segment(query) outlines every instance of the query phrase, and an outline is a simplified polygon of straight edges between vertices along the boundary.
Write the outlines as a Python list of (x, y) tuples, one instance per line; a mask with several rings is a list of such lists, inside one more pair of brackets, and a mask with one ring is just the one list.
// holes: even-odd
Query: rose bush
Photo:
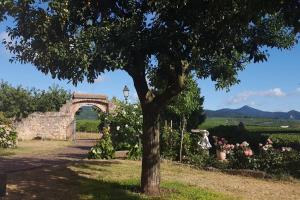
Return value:
[(113, 145), (116, 150), (131, 150), (135, 145), (141, 146), (140, 140), (142, 132), (142, 123), (143, 119), (140, 104), (126, 104), (123, 102), (115, 100), (114, 104), (116, 105), (114, 112), (110, 114), (105, 117), (105, 123), (110, 126), (111, 137)]

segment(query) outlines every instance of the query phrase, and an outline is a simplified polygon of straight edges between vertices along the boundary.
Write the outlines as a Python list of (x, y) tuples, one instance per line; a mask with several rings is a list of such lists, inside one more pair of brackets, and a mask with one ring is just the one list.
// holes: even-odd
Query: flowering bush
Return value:
[(231, 168), (238, 169), (252, 169), (256, 167), (255, 159), (253, 156), (253, 152), (251, 148), (250, 147), (248, 142), (245, 141), (240, 144), (237, 143), (230, 153), (229, 158), (229, 165)]
[(0, 114), (0, 148), (15, 148), (17, 145), (17, 134), (13, 129), (11, 123), (11, 122), (8, 118), (7, 119), (1, 111)]
[(17, 134), (13, 129), (8, 126), (4, 125), (0, 125), (0, 147), (3, 148), (15, 148), (17, 145)]
[(109, 114), (105, 119), (107, 124), (109, 124), (111, 132), (111, 138), (114, 146), (116, 150), (129, 150), (136, 145), (140, 145), (140, 137), (142, 133), (142, 113), (141, 108), (139, 104), (126, 104), (120, 101), (115, 101), (116, 107), (113, 113)]
[(220, 138), (216, 136), (211, 137), (214, 139), (214, 144), (217, 150), (221, 151), (223, 152), (224, 150), (227, 154), (231, 152), (231, 151), (234, 147), (234, 145), (230, 144), (229, 145), (227, 140), (224, 139), (226, 138)]
[(114, 157), (114, 153), (115, 153), (110, 136), (109, 129), (110, 128), (104, 128), (103, 131), (103, 135), (102, 137), (96, 145), (92, 147), (88, 153), (88, 158), (91, 159), (110, 159)]

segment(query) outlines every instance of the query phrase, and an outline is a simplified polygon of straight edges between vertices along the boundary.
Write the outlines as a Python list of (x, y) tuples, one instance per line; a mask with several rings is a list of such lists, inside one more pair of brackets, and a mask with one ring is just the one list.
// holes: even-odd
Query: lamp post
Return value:
[(129, 92), (129, 90), (126, 84), (123, 90), (123, 93), (125, 100), (126, 105), (128, 102)]

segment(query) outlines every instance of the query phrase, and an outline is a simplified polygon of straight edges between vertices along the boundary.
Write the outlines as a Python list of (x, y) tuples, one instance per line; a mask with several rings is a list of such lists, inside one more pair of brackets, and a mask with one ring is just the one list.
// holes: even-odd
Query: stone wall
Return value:
[(44, 113), (35, 113), (31, 114), (26, 118), (16, 124), (16, 130), (18, 133), (18, 139), (23, 140), (28, 140), (33, 139), (36, 137), (40, 137), (44, 139), (61, 140), (66, 140), (71, 138), (74, 129), (73, 124), (73, 117), (65, 113), (57, 112), (48, 112)]
[[(65, 140), (72, 139), (75, 127), (74, 126), (74, 117), (79, 108), (85, 105), (91, 105), (97, 107), (104, 112), (114, 111), (115, 106), (106, 100), (90, 99), (74, 99), (74, 96), (73, 99), (67, 102), (61, 108), (59, 112), (33, 113), (26, 118), (19, 122), (15, 124), (16, 131), (17, 131), (19, 140), (30, 140), (39, 137), (44, 139), (59, 140)], [(85, 94), (80, 96), (85, 96), (90, 97), (90, 96)]]

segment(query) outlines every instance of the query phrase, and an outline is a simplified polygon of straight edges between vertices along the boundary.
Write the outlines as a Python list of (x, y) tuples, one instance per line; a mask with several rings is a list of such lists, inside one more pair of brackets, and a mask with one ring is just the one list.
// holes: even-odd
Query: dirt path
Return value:
[[(69, 146), (67, 146), (39, 154), (38, 152), (28, 154), (3, 157), (0, 157), (0, 173), (6, 173), (8, 181), (7, 190), (7, 195), (4, 200), (20, 200), (43, 199), (47, 200), (50, 199), (57, 200), (61, 199), (68, 200), (78, 199), (77, 192), (79, 185), (77, 181), (78, 176), (68, 169), (68, 165), (70, 165), (82, 161), (82, 159), (86, 158), (88, 150), (95, 144), (95, 140), (78, 140), (77, 142)], [(40, 145), (51, 145), (51, 143), (43, 143), (42, 140)]]
[(8, 173), (8, 174), (20, 171), (29, 170), (34, 169), (40, 167), (56, 165), (61, 164), (66, 164), (66, 163), (79, 161), (87, 156), (87, 151), (95, 144), (95, 140), (79, 140), (72, 145), (51, 151), (47, 152), (48, 153), (43, 152), (42, 154), (34, 153), (35, 154), (18, 155), (6, 157), (0, 157), (0, 172), (4, 173)]

